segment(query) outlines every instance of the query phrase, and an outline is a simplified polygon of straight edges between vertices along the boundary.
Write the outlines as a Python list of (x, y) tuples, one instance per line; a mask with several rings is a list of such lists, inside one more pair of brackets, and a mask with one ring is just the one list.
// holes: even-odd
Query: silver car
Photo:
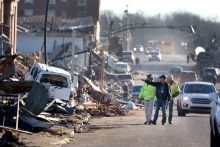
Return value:
[(153, 51), (155, 52), (151, 52), (148, 56), (148, 60), (149, 62), (152, 61), (161, 61), (161, 53), (157, 51)]
[(182, 87), (180, 96), (179, 96), (177, 100), (177, 104), (178, 116), (185, 116), (187, 112), (188, 113), (210, 113), (211, 111), (213, 101), (215, 101), (218, 97), (218, 95), (215, 87), (212, 83), (204, 82), (186, 82)]

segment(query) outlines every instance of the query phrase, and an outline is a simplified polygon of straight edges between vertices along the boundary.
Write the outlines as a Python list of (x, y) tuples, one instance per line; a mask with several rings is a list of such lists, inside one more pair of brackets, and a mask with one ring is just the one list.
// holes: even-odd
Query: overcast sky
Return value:
[(142, 11), (147, 15), (154, 15), (159, 13), (164, 14), (177, 11), (184, 11), (191, 12), (195, 14), (198, 14), (203, 17), (208, 18), (216, 18), (219, 22), (220, 18), (220, 0), (101, 0), (101, 10), (111, 10), (118, 14), (122, 14), (125, 9), (126, 9), (126, 5), (128, 5), (128, 9), (130, 13), (135, 13), (138, 11)]

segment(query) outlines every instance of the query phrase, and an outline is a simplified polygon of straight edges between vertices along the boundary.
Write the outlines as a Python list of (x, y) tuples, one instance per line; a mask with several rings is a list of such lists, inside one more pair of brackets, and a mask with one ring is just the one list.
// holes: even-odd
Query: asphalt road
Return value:
[(208, 115), (203, 115), (191, 114), (184, 117), (180, 117), (174, 116), (174, 124), (162, 126), (159, 117), (158, 124), (149, 126), (143, 125), (144, 119), (144, 115), (143, 111), (135, 111), (131, 116), (110, 118), (102, 118), (93, 120), (92, 124), (96, 125), (98, 129), (94, 130), (89, 133), (81, 134), (76, 134), (75, 140), (70, 144), (64, 146), (97, 147), (209, 147), (209, 119)]
[(162, 60), (160, 62), (156, 61), (153, 61), (149, 62), (147, 56), (142, 54), (137, 54), (136, 57), (139, 57), (140, 61), (140, 66), (135, 66), (134, 68), (135, 70), (144, 71), (145, 73), (162, 74), (167, 74), (171, 66), (175, 66), (178, 65), (183, 67), (185, 71), (186, 70), (192, 70), (194, 65), (193, 62), (191, 62), (188, 64), (186, 64), (186, 57), (182, 55), (168, 54), (170, 55), (162, 55)]
[[(76, 134), (75, 140), (69, 144), (64, 146), (97, 147), (208, 147), (210, 139), (209, 115), (197, 114), (189, 114), (185, 117), (178, 117), (175, 110), (174, 120), (174, 124), (172, 125), (167, 124), (164, 126), (161, 125), (161, 116), (158, 120), (158, 124), (149, 126), (144, 125), (143, 123), (145, 120), (144, 113), (143, 109), (138, 111), (134, 111), (131, 115), (124, 117), (109, 117), (99, 118), (93, 119), (92, 124), (97, 129), (94, 129), (88, 133), (80, 134)], [(193, 68), (193, 64), (186, 65), (185, 57), (178, 55), (163, 55), (161, 62), (147, 62), (146, 56), (142, 55), (140, 56), (141, 62), (141, 66), (137, 69), (145, 73), (166, 74), (170, 66), (175, 65), (179, 65), (183, 66), (185, 70), (190, 70)]]

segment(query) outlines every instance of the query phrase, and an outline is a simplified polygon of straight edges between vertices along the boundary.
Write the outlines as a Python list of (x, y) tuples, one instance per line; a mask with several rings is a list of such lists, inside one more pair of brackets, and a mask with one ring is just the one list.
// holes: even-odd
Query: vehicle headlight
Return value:
[(134, 48), (134, 51), (136, 51), (136, 48)]
[(147, 56), (150, 57), (152, 57), (152, 55)]
[(184, 102), (185, 101), (188, 101), (190, 99), (187, 97), (183, 97)]

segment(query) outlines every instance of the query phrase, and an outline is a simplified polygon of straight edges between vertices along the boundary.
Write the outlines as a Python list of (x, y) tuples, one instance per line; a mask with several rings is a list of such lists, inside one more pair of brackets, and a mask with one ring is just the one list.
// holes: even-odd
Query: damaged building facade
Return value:
[(0, 41), (0, 60), (1, 58), (0, 64), (2, 65), (0, 68), (0, 81), (5, 79), (11, 76), (15, 73), (15, 56), (12, 56), (16, 54), (16, 50), (17, 30), (17, 12), (18, 0), (0, 0), (0, 19), (1, 23), (0, 30), (1, 34)]
[(1, 32), (6, 35), (11, 46), (11, 49), (6, 49), (9, 50), (8, 53), (13, 54), (17, 53), (16, 52), (16, 43), (17, 37), (16, 39), (17, 33), (17, 12), (18, 4), (19, 0), (0, 0), (0, 21), (2, 26), (3, 24), (3, 27), (1, 27)]

